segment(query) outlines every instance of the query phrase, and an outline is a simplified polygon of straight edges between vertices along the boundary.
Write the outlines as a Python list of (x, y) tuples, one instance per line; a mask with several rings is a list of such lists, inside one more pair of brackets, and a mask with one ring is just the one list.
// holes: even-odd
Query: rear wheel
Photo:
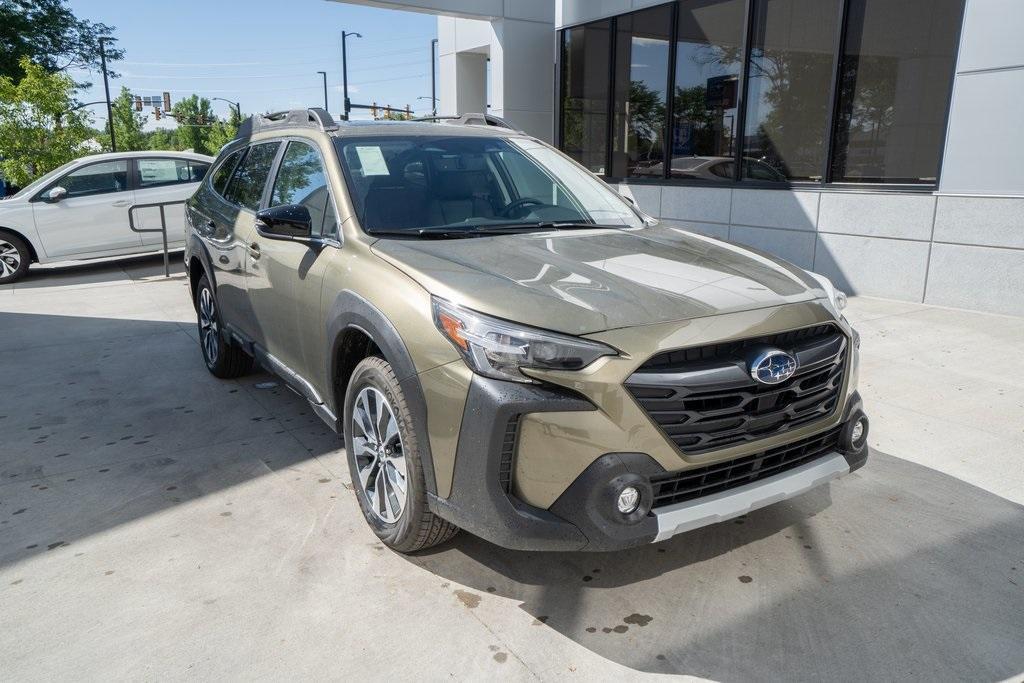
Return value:
[(209, 371), (218, 378), (227, 379), (236, 378), (250, 372), (253, 366), (253, 359), (238, 346), (226, 340), (222, 330), (222, 321), (214, 292), (205, 274), (199, 281), (196, 292), (196, 305), (200, 344), (204, 360)]
[(402, 390), (389, 363), (380, 357), (369, 357), (360, 362), (354, 370), (347, 389), (344, 414), (344, 435), (351, 476), (361, 510), (372, 530), (386, 545), (400, 552), (415, 552), (446, 541), (457, 533), (458, 528), (432, 513), (428, 507), (425, 479), (418, 444), (427, 436), (417, 434)]
[(0, 284), (7, 284), (23, 277), (28, 270), (31, 260), (31, 253), (27, 244), (20, 237), (6, 231), (0, 230)]

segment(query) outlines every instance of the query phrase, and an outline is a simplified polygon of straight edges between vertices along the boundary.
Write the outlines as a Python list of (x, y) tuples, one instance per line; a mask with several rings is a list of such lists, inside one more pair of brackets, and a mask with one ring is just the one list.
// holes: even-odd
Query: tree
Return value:
[(11, 76), (0, 76), (0, 172), (12, 183), (23, 186), (40, 176), (82, 154), (83, 143), (91, 137), (87, 113), (81, 110), (72, 110), (75, 85), (71, 78), (63, 74), (49, 72), (42, 66), (35, 64), (27, 57), (23, 57), (18, 66), (24, 75), (17, 84)]
[(213, 114), (210, 100), (194, 94), (181, 100), (174, 105), (172, 112), (177, 121), (178, 127), (177, 131), (179, 144), (186, 149), (190, 148), (198, 153), (207, 154), (215, 154), (220, 148), (211, 148), (211, 130), (216, 119)]
[(150, 150), (177, 150), (182, 149), (178, 143), (176, 131), (163, 128), (159, 128), (147, 134), (147, 148)]
[[(99, 37), (112, 34), (114, 27), (77, 18), (65, 4), (65, 0), (0, 0), (0, 77), (7, 77), (16, 82), (25, 75), (21, 60), (26, 57), (49, 73), (59, 72), (71, 68), (96, 68), (100, 65)], [(123, 59), (123, 51), (108, 45), (106, 51), (108, 62)]]
[[(134, 99), (127, 87), (122, 87), (119, 95), (112, 101), (111, 106), (117, 143), (120, 151), (131, 151), (147, 149), (147, 141), (143, 129), (146, 120), (144, 116), (135, 111)], [(109, 130), (104, 139), (109, 149)]]
[(211, 154), (214, 154), (226, 144), (234, 139), (241, 121), (241, 117), (234, 107), (230, 107), (230, 113), (227, 121), (215, 121), (211, 128), (209, 138), (207, 142), (208, 146), (211, 150)]

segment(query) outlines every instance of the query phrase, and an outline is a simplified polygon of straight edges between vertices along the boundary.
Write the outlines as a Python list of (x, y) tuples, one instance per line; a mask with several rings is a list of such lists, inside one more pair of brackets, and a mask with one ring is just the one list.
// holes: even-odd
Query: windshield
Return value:
[(383, 136), (358, 139), (341, 139), (336, 142), (352, 200), (361, 227), (368, 233), (416, 235), (424, 231), (457, 235), (494, 230), (504, 226), (520, 228), (598, 225), (617, 227), (641, 227), (645, 223), (635, 210), (602, 182), (554, 150), (535, 141), (520, 138), (432, 136)]

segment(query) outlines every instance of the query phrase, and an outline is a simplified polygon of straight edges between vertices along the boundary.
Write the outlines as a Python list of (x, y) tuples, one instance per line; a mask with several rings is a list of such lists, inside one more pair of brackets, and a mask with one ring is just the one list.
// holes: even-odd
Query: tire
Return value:
[(222, 330), (222, 322), (215, 294), (205, 274), (199, 281), (196, 291), (196, 306), (200, 348), (207, 368), (215, 376), (222, 379), (233, 379), (249, 373), (253, 366), (253, 358), (237, 345), (225, 340)]
[[(401, 553), (412, 553), (447, 541), (458, 532), (458, 528), (429, 511), (427, 492), (418, 444), (428, 436), (416, 432), (404, 394), (389, 363), (380, 357), (368, 357), (357, 365), (348, 384), (344, 407), (344, 439), (353, 486), (364, 517), (373, 531), (389, 547)], [(401, 487), (404, 481), (405, 488), (403, 501)], [(375, 438), (377, 447), (371, 443)]]
[(23, 239), (4, 230), (0, 230), (0, 284), (7, 284), (22, 278), (28, 271), (31, 260), (31, 251)]

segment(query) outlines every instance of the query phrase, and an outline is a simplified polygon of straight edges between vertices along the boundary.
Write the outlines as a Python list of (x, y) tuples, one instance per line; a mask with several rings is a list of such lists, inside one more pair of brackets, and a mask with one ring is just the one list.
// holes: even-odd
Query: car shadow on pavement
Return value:
[[(22, 279), (10, 284), (0, 285), (0, 290), (11, 289), (20, 291), (48, 289), (57, 287), (80, 286), (90, 286), (132, 280), (165, 276), (163, 254), (159, 253), (88, 261), (79, 261), (59, 263), (45, 266), (33, 265)], [(172, 276), (184, 274), (184, 265), (180, 249), (169, 253), (169, 268)]]
[(534, 628), (549, 628), (607, 659), (643, 672), (690, 674), (717, 680), (1002, 680), (1024, 672), (1024, 508), (943, 473), (876, 451), (866, 467), (838, 482), (738, 519), (678, 536), (662, 543), (619, 553), (529, 553), (504, 550), (467, 534), (409, 560), (447, 580), (469, 587), (481, 600), (463, 600), (481, 611), (491, 598), (512, 600), (533, 617)]
[(0, 391), (0, 567), (73, 544), (79, 540), (163, 511), (206, 498), (259, 477), (288, 470), (307, 481), (348, 481), (347, 472), (333, 476), (317, 458), (330, 454), (336, 470), (342, 443), (305, 403), (270, 375), (255, 373), (233, 381), (217, 380), (207, 372), (196, 341), (194, 325), (161, 320), (129, 319), (135, 315), (153, 315), (142, 301), (137, 311), (130, 303), (109, 296), (96, 298), (85, 305), (120, 310), (126, 319), (101, 315), (48, 315), (0, 311), (0, 375), (13, 391)]

